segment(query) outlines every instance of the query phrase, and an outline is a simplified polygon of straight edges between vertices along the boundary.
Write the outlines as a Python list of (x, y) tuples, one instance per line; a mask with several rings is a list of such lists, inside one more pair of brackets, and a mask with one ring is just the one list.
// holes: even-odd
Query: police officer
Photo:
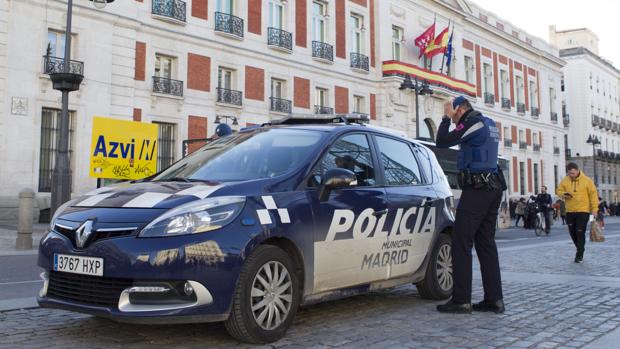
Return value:
[[(459, 182), (462, 192), (456, 213), (456, 220), (452, 238), (453, 292), (451, 300), (445, 304), (437, 306), (437, 311), (445, 313), (472, 313), (472, 307), (476, 311), (491, 311), (497, 313), (504, 313), (504, 307), (497, 248), (494, 240), (497, 215), (503, 191), (506, 185), (502, 172), (498, 169), (498, 154), (499, 132), (493, 120), (472, 109), (471, 104), (462, 95), (444, 105), (444, 116), (437, 133), (436, 145), (441, 148), (445, 148), (460, 144), (458, 156)], [(484, 300), (472, 306), (471, 302), (472, 284), (472, 245), (474, 245), (480, 262), (484, 293)], [(451, 121), (456, 125), (453, 130), (449, 131)]]

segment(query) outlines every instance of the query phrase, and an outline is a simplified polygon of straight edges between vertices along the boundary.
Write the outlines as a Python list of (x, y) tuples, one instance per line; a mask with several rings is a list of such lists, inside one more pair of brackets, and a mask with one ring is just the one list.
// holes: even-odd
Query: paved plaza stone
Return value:
[[(262, 347), (279, 348), (555, 348), (576, 348), (595, 344), (610, 333), (620, 333), (620, 235), (610, 235), (605, 243), (587, 243), (584, 264), (573, 264), (574, 248), (569, 240), (546, 242), (541, 237), (540, 244), (500, 248), (500, 259), (504, 276), (504, 290), (507, 309), (505, 314), (475, 313), (471, 315), (447, 315), (436, 312), (435, 306), (440, 303), (421, 299), (414, 286), (406, 286), (301, 308), (292, 327), (283, 340)], [(197, 348), (252, 347), (232, 340), (221, 324), (160, 325), (154, 326), (122, 324), (90, 316), (57, 310), (35, 308), (0, 312), (0, 348), (148, 348), (169, 346), (176, 348)], [(474, 301), (482, 299), (479, 271), (474, 271)]]

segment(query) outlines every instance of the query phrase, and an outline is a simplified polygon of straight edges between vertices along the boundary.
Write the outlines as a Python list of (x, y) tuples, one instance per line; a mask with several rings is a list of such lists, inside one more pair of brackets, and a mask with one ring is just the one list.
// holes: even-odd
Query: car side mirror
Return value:
[(323, 177), (323, 181), (319, 188), (319, 200), (323, 202), (327, 201), (332, 190), (337, 189), (344, 188), (352, 186), (357, 185), (357, 178), (354, 172), (345, 169), (339, 168), (335, 168), (327, 171)]

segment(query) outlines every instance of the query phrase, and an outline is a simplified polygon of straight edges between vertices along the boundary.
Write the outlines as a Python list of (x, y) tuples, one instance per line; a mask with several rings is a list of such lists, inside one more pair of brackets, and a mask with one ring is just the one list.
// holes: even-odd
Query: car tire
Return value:
[(231, 312), (225, 326), (229, 334), (236, 339), (242, 342), (257, 344), (269, 343), (281, 339), (291, 325), (299, 305), (300, 293), (299, 281), (292, 260), (286, 252), (276, 246), (268, 245), (260, 245), (248, 258), (243, 266), (235, 288)]
[(440, 234), (431, 251), (430, 259), (427, 268), (424, 279), (415, 285), (421, 297), (425, 299), (436, 300), (441, 300), (449, 298), (452, 293), (453, 282), (452, 269), (451, 246), (451, 237), (447, 234)]

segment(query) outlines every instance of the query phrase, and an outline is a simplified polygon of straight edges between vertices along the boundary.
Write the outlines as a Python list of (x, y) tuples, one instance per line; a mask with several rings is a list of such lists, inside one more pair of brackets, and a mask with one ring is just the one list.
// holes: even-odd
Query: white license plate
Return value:
[(103, 276), (103, 258), (89, 257), (59, 254), (54, 254), (54, 264), (53, 269), (56, 271), (66, 272), (79, 274), (99, 276)]

